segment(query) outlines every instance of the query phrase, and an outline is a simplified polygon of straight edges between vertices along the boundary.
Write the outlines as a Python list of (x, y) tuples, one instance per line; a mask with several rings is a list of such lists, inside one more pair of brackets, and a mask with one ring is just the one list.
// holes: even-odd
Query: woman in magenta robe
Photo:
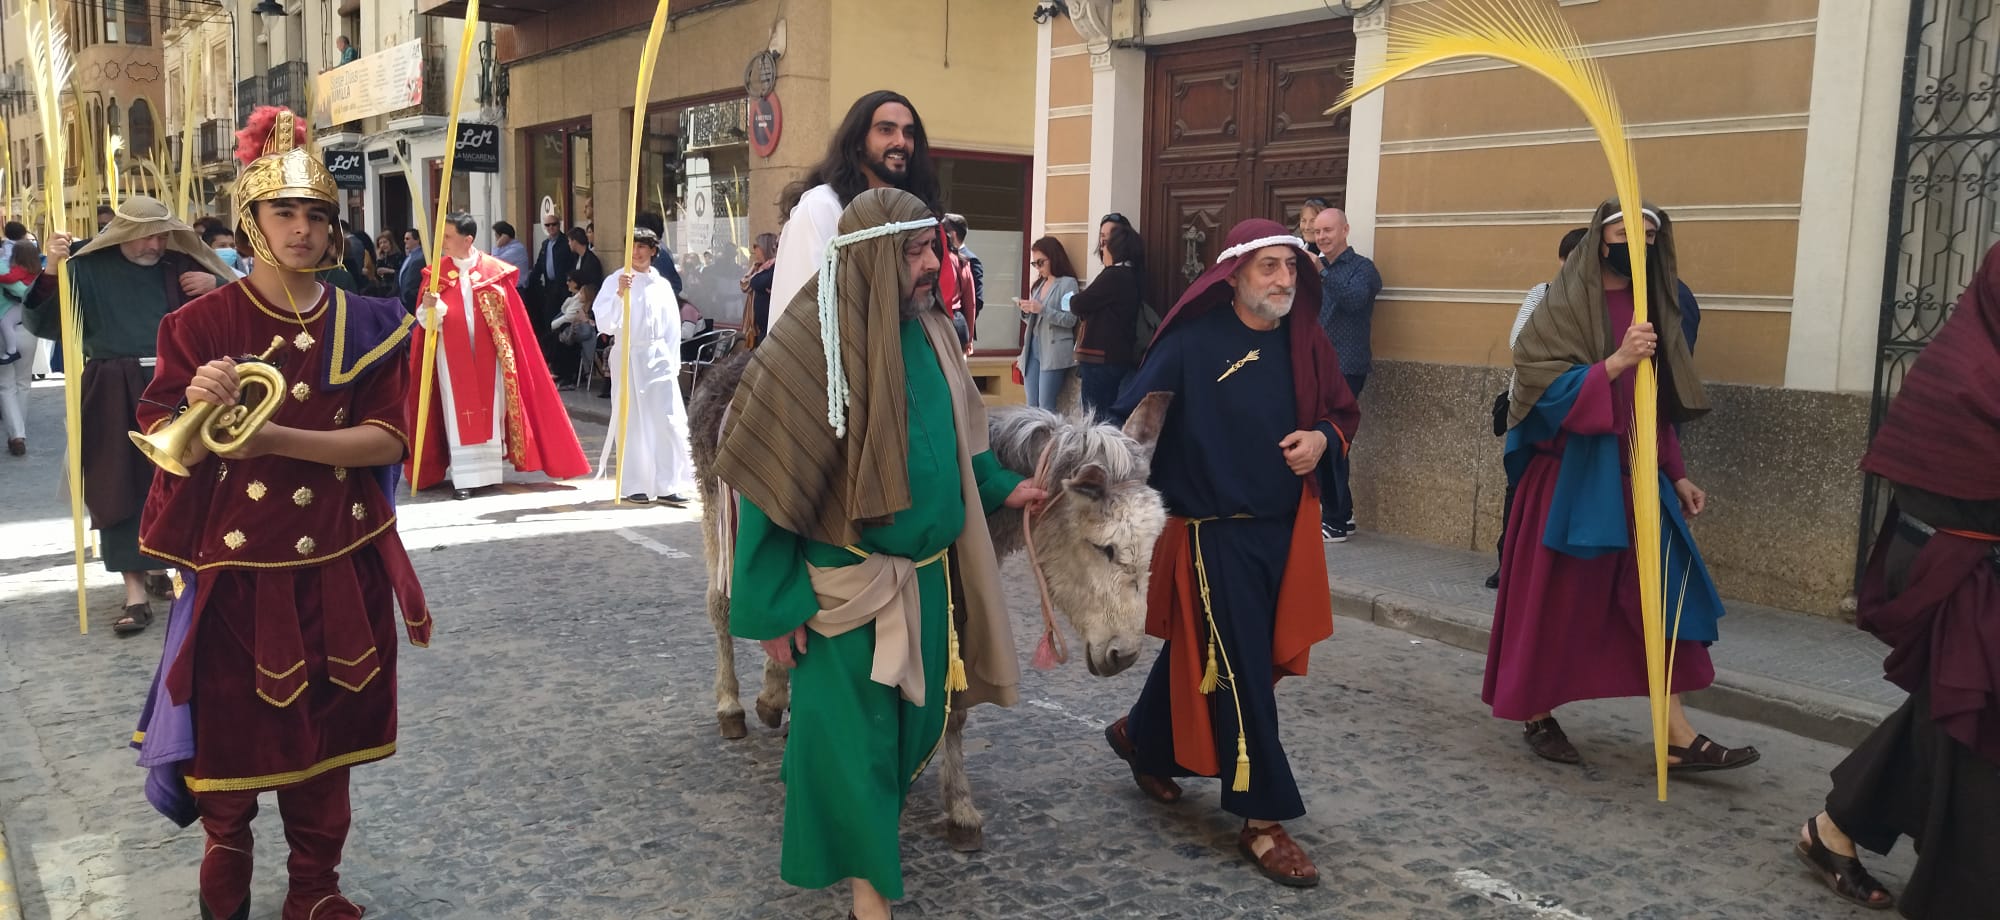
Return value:
[(1685, 523), (1704, 508), (1707, 496), (1687, 478), (1675, 424), (1697, 417), (1708, 408), (1678, 323), (1671, 227), (1663, 211), (1646, 208), (1650, 313), (1660, 322), (1635, 325), (1631, 269), (1625, 246), (1625, 222), (1615, 199), (1600, 206), (1585, 239), (1572, 253), (1515, 346), (1517, 373), (1506, 463), (1519, 481), (1506, 542), (1482, 698), (1499, 718), (1521, 721), (1530, 748), (1546, 759), (1577, 764), (1582, 759), (1552, 715), (1555, 707), (1580, 700), (1648, 695), (1637, 564), (1633, 549), (1629, 463), (1633, 418), (1634, 371), (1641, 362), (1658, 358), (1661, 400), (1658, 438), (1667, 625), (1674, 638), (1669, 719), (1670, 768), (1679, 771), (1728, 769), (1752, 764), (1759, 756), (1754, 748), (1727, 749), (1694, 731), (1677, 695), (1707, 686), (1715, 675), (1705, 645), (1716, 640), (1722, 605)]

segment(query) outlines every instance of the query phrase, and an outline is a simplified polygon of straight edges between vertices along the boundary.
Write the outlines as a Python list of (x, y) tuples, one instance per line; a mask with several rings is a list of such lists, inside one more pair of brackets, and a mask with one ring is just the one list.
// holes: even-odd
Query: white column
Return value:
[[(1092, 53), (1093, 98), (1089, 192), (1091, 237), (1094, 243), (1098, 218), (1109, 212), (1123, 213), (1137, 227), (1141, 222), (1140, 210), (1143, 199), (1146, 55), (1142, 49), (1110, 48)], [(1092, 258), (1091, 276), (1102, 267)]]
[(1814, 62), (1785, 383), (1788, 388), (1852, 392), (1868, 391), (1873, 385), (1889, 218), (1886, 207), (1893, 179), (1904, 55), (1907, 47), (1908, 5), (1894, 0), (1824, 0), (1816, 26)]
[[(1349, 127), (1349, 157), (1346, 181), (1346, 210), (1350, 225), (1349, 245), (1360, 253), (1375, 256), (1374, 236), (1377, 224), (1385, 91), (1376, 91), (1352, 106)], [(1387, 24), (1387, 6), (1383, 5), (1352, 21), (1356, 39), (1355, 80), (1375, 71), (1386, 58), (1388, 33)]]
[(1048, 129), (1052, 55), (1052, 23), (1041, 23), (1037, 29), (1036, 74), (1033, 154), (1030, 227), (1031, 239), (1046, 235), (1048, 160)]

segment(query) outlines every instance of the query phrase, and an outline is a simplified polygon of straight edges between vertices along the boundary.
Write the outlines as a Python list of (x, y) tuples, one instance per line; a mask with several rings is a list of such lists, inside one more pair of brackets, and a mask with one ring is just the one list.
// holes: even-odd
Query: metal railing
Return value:
[(296, 113), (304, 111), (308, 77), (306, 64), (302, 61), (287, 61), (271, 68), (265, 78), (265, 90), (269, 98), (269, 104), (288, 108)]
[(444, 116), (449, 114), (448, 96), (451, 88), (446, 74), (445, 61), (446, 53), (442, 43), (425, 41), (423, 47), (423, 97), (420, 104), (392, 111), (386, 117), (391, 120), (427, 115)]
[(246, 122), (251, 112), (259, 105), (268, 104), (266, 94), (266, 79), (262, 74), (241, 80), (237, 85), (237, 113), (236, 122)]

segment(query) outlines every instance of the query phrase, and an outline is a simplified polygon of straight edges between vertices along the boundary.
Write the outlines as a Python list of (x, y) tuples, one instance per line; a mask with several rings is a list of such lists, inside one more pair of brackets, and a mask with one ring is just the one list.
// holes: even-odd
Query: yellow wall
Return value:
[[(1813, 65), (1815, 0), (1683, 0), (1674, 4), (1603, 0), (1561, 8), (1562, 14), (1596, 53), (1617, 94), (1631, 133), (1646, 197), (1675, 215), (1681, 272), (1704, 303), (1700, 361), (1704, 377), (1732, 383), (1784, 383)], [(1506, 336), (1523, 290), (1553, 273), (1558, 238), (1611, 192), (1602, 152), (1572, 103), (1540, 78), (1515, 68), (1473, 62), (1445, 65), (1385, 89), (1376, 251), (1388, 291), (1377, 307), (1376, 356), (1439, 363), (1506, 364)]]
[(852, 100), (878, 89), (892, 89), (907, 95), (918, 107), (933, 147), (1026, 154), (1032, 152), (1035, 103), (1036, 27), (1031, 18), (1032, 5), (986, 0), (945, 4), (936, 0), (832, 0), (830, 37), (834, 51), (828, 95), (829, 127), (837, 123)]

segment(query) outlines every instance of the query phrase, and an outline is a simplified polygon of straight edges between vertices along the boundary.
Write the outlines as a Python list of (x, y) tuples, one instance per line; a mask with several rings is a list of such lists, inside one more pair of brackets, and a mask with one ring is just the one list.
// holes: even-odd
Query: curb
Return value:
[(18, 887), (10, 858), (6, 842), (4, 825), (0, 825), (0, 920), (19, 920), (24, 916), (18, 902)]
[[(1712, 687), (1686, 695), (1686, 705), (1716, 714), (1742, 719), (1824, 742), (1853, 748), (1893, 711), (1892, 707), (1749, 673), (1718, 667)], [(1330, 577), (1333, 611), (1339, 616), (1369, 622), (1473, 652), (1486, 652), (1491, 629), (1489, 618), (1423, 598), (1335, 577)]]

